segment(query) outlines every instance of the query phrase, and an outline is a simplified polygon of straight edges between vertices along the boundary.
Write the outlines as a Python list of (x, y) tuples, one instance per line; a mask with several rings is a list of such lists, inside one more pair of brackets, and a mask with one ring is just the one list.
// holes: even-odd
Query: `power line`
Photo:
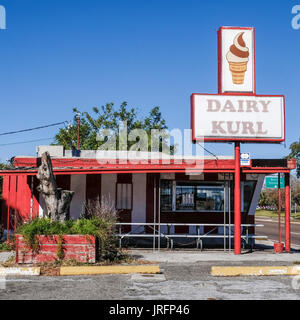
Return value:
[(57, 126), (63, 124), (68, 123), (68, 121), (62, 121), (64, 122), (55, 123), (47, 125), (37, 127), (26, 129), (15, 131), (3, 133), (0, 134), (0, 136), (9, 135), (19, 133), (31, 131), (41, 129), (50, 127), (55, 126)]
[(202, 147), (201, 143), (198, 143), (198, 144), (202, 149), (203, 147), (203, 151), (204, 150), (216, 158), (216, 160), (219, 160), (217, 156), (213, 153), (207, 149), (203, 146)]
[(19, 142), (12, 143), (0, 144), (0, 147), (14, 145), (24, 144), (36, 142), (48, 140), (52, 140), (54, 138), (43, 138), (41, 139), (31, 140)]

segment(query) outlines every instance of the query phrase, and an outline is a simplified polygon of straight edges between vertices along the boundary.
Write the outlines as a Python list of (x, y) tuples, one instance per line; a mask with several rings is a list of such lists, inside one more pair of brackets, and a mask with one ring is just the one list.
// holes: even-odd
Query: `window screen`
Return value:
[(132, 184), (118, 183), (117, 184), (117, 209), (126, 209), (131, 210), (132, 208)]

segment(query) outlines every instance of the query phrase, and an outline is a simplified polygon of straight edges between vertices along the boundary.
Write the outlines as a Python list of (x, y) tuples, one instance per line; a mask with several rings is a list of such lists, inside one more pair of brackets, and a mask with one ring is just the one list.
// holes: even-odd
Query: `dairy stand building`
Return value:
[[(16, 220), (20, 218), (27, 220), (44, 215), (45, 206), (42, 199), (37, 190), (38, 180), (36, 176), (40, 160), (41, 153), (47, 150), (52, 158), (53, 169), (58, 187), (75, 192), (70, 209), (70, 219), (78, 219), (85, 209), (85, 205), (91, 201), (96, 201), (100, 202), (102, 197), (111, 200), (119, 212), (119, 221), (129, 225), (123, 225), (121, 231), (123, 235), (130, 232), (135, 235), (153, 236), (153, 224), (156, 224), (156, 238), (164, 239), (168, 234), (179, 243), (185, 237), (192, 241), (197, 240), (197, 235), (208, 235), (206, 243), (218, 239), (223, 242), (224, 234), (228, 242), (228, 237), (233, 238), (234, 218), (234, 178), (235, 162), (233, 158), (224, 156), (198, 158), (196, 163), (191, 165), (192, 156), (186, 159), (173, 156), (167, 157), (160, 154), (145, 154), (144, 160), (134, 161), (130, 160), (124, 161), (124, 157), (114, 163), (99, 163), (99, 156), (96, 151), (80, 151), (80, 157), (72, 156), (72, 152), (59, 146), (44, 146), (38, 148), (39, 152), (36, 157), (16, 156), (13, 160), (13, 169), (0, 172), (3, 177), (3, 197), (1, 209), (1, 223), (6, 229), (14, 230)], [(249, 166), (241, 167), (241, 209), (242, 237), (248, 235), (250, 240), (255, 237), (255, 213), (265, 176), (274, 173), (284, 173), (286, 178), (286, 194), (289, 198), (289, 179), (290, 171), (295, 168), (295, 161), (283, 159), (274, 160), (252, 159)]]
[[(153, 239), (166, 238), (170, 240), (184, 238), (198, 240), (197, 245), (201, 238), (212, 239), (234, 239), (234, 254), (241, 254), (241, 238), (248, 240), (255, 238), (255, 212), (265, 176), (274, 173), (285, 174), (285, 250), (290, 252), (290, 171), (296, 168), (296, 160), (276, 159), (253, 159), (245, 166), (241, 165), (240, 143), (281, 143), (285, 141), (285, 97), (281, 95), (256, 95), (255, 46), (255, 29), (247, 27), (221, 27), (218, 31), (218, 94), (192, 93), (191, 98), (191, 125), (193, 142), (219, 142), (234, 143), (234, 157), (198, 157), (192, 166), (188, 159), (173, 157), (164, 160), (161, 154), (146, 154), (142, 161), (125, 161), (122, 154), (116, 162), (100, 163), (95, 151), (81, 151), (80, 157), (74, 157), (70, 151), (57, 147), (47, 147), (51, 155), (58, 186), (64, 189), (76, 191), (71, 206), (70, 218), (77, 219), (85, 208), (84, 204), (93, 200), (100, 201), (102, 196), (112, 200), (119, 213), (119, 222), (123, 224), (120, 231), (120, 237), (126, 237), (130, 231), (132, 237), (144, 237), (153, 233)], [(9, 229), (14, 229), (15, 217), (20, 217), (28, 219), (43, 215), (44, 205), (36, 189), (38, 182), (36, 176), (42, 149), (41, 147), (37, 157), (15, 157), (13, 163), (15, 169), (0, 172), (3, 177), (3, 197), (1, 221)], [(282, 250), (282, 243), (275, 245)]]

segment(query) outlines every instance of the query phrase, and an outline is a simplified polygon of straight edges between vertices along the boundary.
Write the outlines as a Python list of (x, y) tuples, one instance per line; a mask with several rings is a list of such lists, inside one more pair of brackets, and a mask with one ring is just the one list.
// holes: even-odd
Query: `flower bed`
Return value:
[(63, 236), (55, 235), (37, 235), (34, 245), (27, 242), (22, 235), (16, 235), (16, 263), (23, 263), (27, 264), (32, 263), (53, 262), (57, 260), (73, 260), (80, 262), (95, 263), (96, 259), (96, 244), (95, 237), (90, 235), (61, 235)]

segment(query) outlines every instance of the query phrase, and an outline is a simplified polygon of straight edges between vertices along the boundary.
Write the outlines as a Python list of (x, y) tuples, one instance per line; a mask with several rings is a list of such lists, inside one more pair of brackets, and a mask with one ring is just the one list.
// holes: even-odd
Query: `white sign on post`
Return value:
[(234, 141), (257, 142), (281, 142), (285, 140), (284, 100), (284, 96), (244, 95), (245, 96), (232, 95), (196, 94), (192, 94), (191, 98), (192, 126), (193, 141), (206, 141), (223, 142)]
[(221, 27), (218, 32), (218, 42), (219, 80), (219, 93), (228, 93), (232, 92), (249, 93), (255, 94), (255, 51), (254, 28)]
[(251, 163), (250, 158), (250, 153), (241, 153), (240, 156), (240, 165), (243, 166), (250, 166)]

